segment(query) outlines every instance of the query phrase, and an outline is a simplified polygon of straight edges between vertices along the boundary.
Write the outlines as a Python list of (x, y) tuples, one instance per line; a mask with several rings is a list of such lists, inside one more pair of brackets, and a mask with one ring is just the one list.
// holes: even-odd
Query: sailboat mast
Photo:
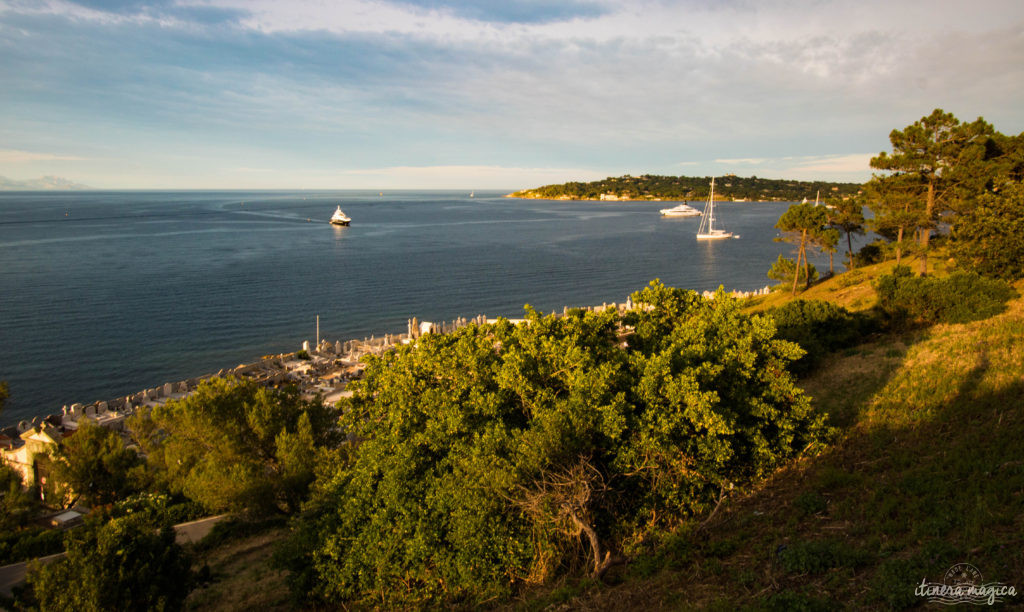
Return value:
[(714, 187), (715, 177), (712, 177), (710, 193), (709, 202), (709, 222), (708, 233), (713, 233), (713, 229), (714, 213), (713, 209), (714, 199)]

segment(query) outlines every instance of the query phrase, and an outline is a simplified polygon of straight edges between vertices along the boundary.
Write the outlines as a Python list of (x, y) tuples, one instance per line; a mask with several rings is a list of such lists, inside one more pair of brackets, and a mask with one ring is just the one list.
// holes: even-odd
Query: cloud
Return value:
[(605, 178), (609, 174), (592, 169), (564, 168), (513, 167), (480, 165), (451, 165), (447, 166), (401, 166), (344, 170), (338, 174), (346, 177), (370, 179), (359, 184), (371, 186), (384, 184), (422, 188), (457, 188), (465, 186), (478, 188), (515, 189), (570, 180), (590, 181)]
[(834, 154), (810, 156), (786, 156), (743, 159), (715, 159), (714, 164), (737, 165), (756, 165), (757, 176), (796, 179), (803, 180), (828, 180), (858, 182), (869, 179), (871, 172), (869, 161), (875, 154), (865, 153), (854, 154)]
[(726, 164), (741, 164), (748, 165), (746, 164), (754, 165), (761, 164), (769, 160), (765, 158), (741, 158), (727, 159), (721, 158), (723, 159), (714, 159), (715, 163)]
[(787, 168), (794, 171), (805, 172), (841, 173), (870, 171), (869, 161), (876, 154), (864, 153), (862, 154), (845, 154), (810, 156), (788, 156), (773, 158), (755, 158), (715, 159), (714, 163), (732, 165), (758, 165)]
[(270, 174), (278, 172), (276, 168), (264, 168), (246, 167), (243, 166), (239, 167), (231, 168), (226, 171), (247, 174), (251, 173), (258, 174)]
[(39, 153), (16, 150), (0, 150), (0, 163), (18, 163), (48, 161), (61, 161), (65, 160), (74, 161), (83, 160), (84, 158), (75, 156), (44, 153)]
[(878, 154), (871, 153), (840, 155), (814, 157), (801, 160), (793, 166), (793, 170), (799, 172), (846, 173), (870, 172), (870, 159)]
[(591, 18), (610, 12), (610, 7), (599, 2), (572, 0), (561, 0), (557, 3), (546, 0), (504, 0), (500, 2), (480, 2), (476, 0), (392, 0), (394, 4), (442, 11), (474, 21), (516, 23), (543, 23), (580, 18)]
[(600, 169), (607, 174), (673, 172), (678, 167), (712, 174), (728, 163), (766, 175), (787, 171), (852, 173), (858, 161), (832, 152), (885, 149), (888, 131), (907, 125), (939, 105), (966, 120), (982, 114), (1002, 131), (1015, 133), (1024, 127), (1024, 68), (1017, 59), (1024, 56), (1024, 4), (1002, 0), (978, 0), (969, 6), (949, 0), (891, 5), (881, 0), (865, 0), (854, 5), (834, 0), (788, 0), (784, 3), (641, 0), (620, 3), (607, 0), (478, 2), (457, 0), (0, 0), (0, 106), (0, 133), (10, 149), (89, 152), (108, 159), (114, 151), (131, 151), (131, 161), (160, 159), (165, 151), (199, 156), (225, 174), (233, 168), (466, 167)]

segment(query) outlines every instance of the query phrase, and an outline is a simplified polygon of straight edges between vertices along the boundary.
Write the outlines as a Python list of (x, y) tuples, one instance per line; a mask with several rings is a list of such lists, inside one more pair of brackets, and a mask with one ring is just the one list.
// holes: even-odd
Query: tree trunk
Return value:
[(792, 294), (795, 295), (799, 276), (800, 265), (802, 250), (802, 244), (801, 247), (798, 251), (798, 256), (794, 268), (794, 277), (792, 290)]
[(830, 251), (829, 254), (829, 273), (830, 277), (834, 276), (834, 272), (833, 257), (834, 253)]
[(801, 249), (803, 256), (805, 276), (805, 290), (810, 287), (809, 269), (809, 265), (808, 258), (806, 252), (806, 240), (807, 230), (805, 229), (802, 234)]
[(930, 231), (930, 226), (934, 210), (935, 200), (935, 192), (934, 177), (930, 177), (928, 187), (925, 216), (926, 227), (921, 228), (920, 245), (921, 243), (921, 264), (920, 275), (924, 277), (927, 273), (927, 265)]
[(600, 578), (608, 568), (617, 563), (618, 559), (612, 557), (611, 551), (606, 551), (602, 559), (601, 551), (601, 547), (595, 530), (589, 525), (578, 518), (575, 512), (566, 507), (567, 514), (579, 530), (586, 535), (590, 544), (593, 555), (593, 567), (592, 576), (596, 578)]
[(904, 229), (901, 225), (898, 230), (896, 252), (896, 265), (900, 265), (901, 259), (902, 248), (902, 244)]
[(854, 258), (852, 250), (852, 246), (851, 231), (846, 232), (848, 244), (849, 267), (850, 271), (854, 269)]

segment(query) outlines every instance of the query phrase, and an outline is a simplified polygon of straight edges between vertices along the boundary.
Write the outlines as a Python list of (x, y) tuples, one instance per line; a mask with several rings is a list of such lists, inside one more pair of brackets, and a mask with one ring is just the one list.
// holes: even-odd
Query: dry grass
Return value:
[[(751, 298), (747, 303), (747, 311), (757, 312), (782, 305), (793, 299), (820, 300), (829, 301), (854, 311), (868, 310), (877, 303), (877, 295), (872, 286), (875, 279), (882, 275), (891, 273), (895, 265), (895, 261), (887, 261), (838, 274), (816, 284), (804, 291), (799, 290), (795, 295), (788, 290), (777, 290), (764, 297)], [(929, 261), (928, 269), (930, 274), (941, 276), (948, 274), (951, 264), (948, 260), (933, 256)], [(916, 273), (919, 264), (916, 259), (902, 261), (906, 265), (910, 265)]]
[(193, 591), (186, 600), (186, 607), (191, 610), (257, 610), (262, 611), (291, 610), (288, 590), (284, 580), (284, 572), (269, 568), (269, 563), (274, 546), (285, 533), (281, 528), (249, 537), (230, 541), (202, 555), (196, 561), (196, 568), (208, 563), (212, 576), (210, 583)]

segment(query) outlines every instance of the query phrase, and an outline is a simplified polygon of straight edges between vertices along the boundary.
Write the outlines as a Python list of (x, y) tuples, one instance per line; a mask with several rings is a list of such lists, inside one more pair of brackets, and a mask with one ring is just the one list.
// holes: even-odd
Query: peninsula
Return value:
[[(590, 182), (570, 182), (517, 191), (505, 197), (533, 199), (619, 201), (705, 200), (708, 196), (711, 177), (663, 176), (646, 174), (639, 176), (626, 175)], [(760, 178), (756, 176), (744, 177), (728, 174), (716, 184), (716, 200), (733, 201), (799, 201), (805, 198), (814, 199), (819, 192), (822, 198), (835, 198), (846, 199), (857, 194), (862, 189), (862, 184), (819, 181), (802, 181)]]
[(45, 176), (34, 179), (18, 180), (0, 176), (0, 191), (59, 191), (92, 189), (89, 186), (75, 182), (65, 178), (56, 176)]

